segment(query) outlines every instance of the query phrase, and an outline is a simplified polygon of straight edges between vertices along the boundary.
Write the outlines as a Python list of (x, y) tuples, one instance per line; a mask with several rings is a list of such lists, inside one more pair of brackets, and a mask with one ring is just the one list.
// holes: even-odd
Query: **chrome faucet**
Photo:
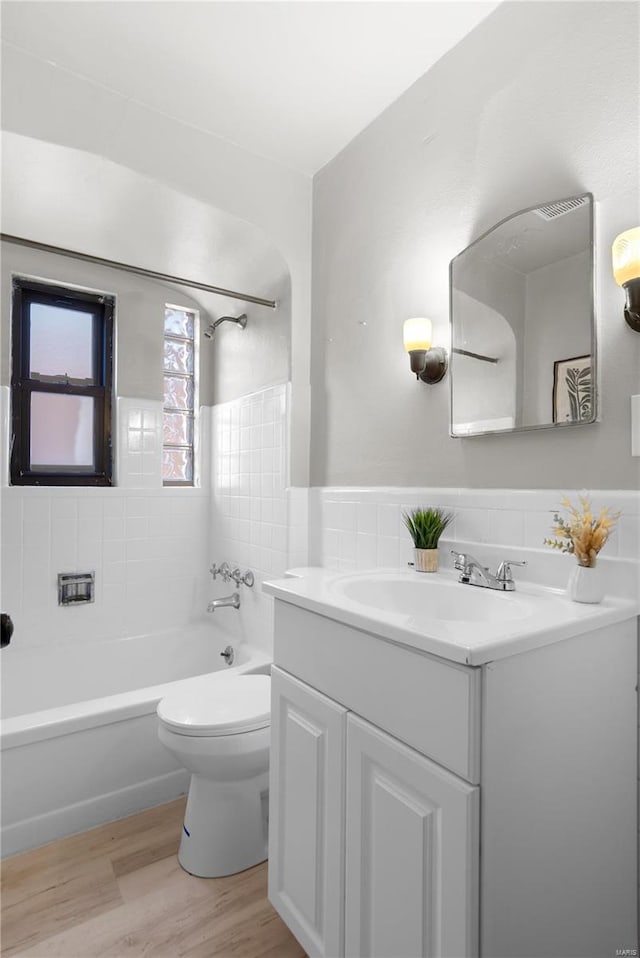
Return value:
[[(250, 588), (254, 585), (254, 574), (248, 569), (244, 573), (237, 567), (232, 569), (228, 562), (224, 561), (218, 567), (214, 562), (209, 571), (215, 581), (219, 575), (225, 583), (233, 580), (236, 586), (245, 585)], [(208, 605), (207, 610), (210, 614), (219, 608), (231, 607), (237, 610), (240, 608), (240, 594), (236, 591), (230, 595), (216, 599), (211, 600)]]
[(236, 586), (245, 585), (251, 588), (254, 584), (254, 576), (250, 569), (243, 572), (237, 567), (232, 570), (228, 562), (224, 561), (218, 567), (214, 562), (209, 571), (215, 581), (219, 574), (225, 583), (231, 580), (235, 582)]
[(227, 562), (223, 562), (219, 567), (214, 562), (209, 571), (215, 581), (218, 575), (220, 575), (225, 583), (231, 579), (231, 570), (229, 565)]
[(461, 572), (458, 582), (499, 591), (514, 591), (516, 586), (511, 569), (511, 565), (525, 566), (527, 561), (505, 560), (501, 562), (495, 575), (490, 572), (488, 567), (484, 567), (471, 555), (452, 550), (451, 553), (454, 557), (454, 568)]
[(240, 596), (238, 592), (231, 593), (231, 595), (211, 600), (208, 605), (207, 612), (211, 613), (220, 608), (231, 607), (237, 610), (240, 608)]

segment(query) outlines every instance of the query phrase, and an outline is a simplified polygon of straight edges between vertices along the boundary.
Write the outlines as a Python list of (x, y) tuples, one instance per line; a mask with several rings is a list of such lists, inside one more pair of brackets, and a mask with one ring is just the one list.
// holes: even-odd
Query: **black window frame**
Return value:
[[(14, 276), (12, 302), (12, 367), (11, 390), (12, 428), (10, 466), (11, 485), (60, 486), (111, 486), (113, 482), (112, 427), (113, 355), (115, 297), (90, 291), (43, 283)], [(94, 399), (93, 445), (95, 470), (87, 470), (71, 467), (52, 470), (32, 469), (30, 459), (31, 433), (31, 396), (35, 393), (88, 397)], [(30, 306), (35, 303), (92, 313), (93, 317), (94, 383), (85, 384), (62, 377), (55, 379), (32, 378), (30, 372)]]

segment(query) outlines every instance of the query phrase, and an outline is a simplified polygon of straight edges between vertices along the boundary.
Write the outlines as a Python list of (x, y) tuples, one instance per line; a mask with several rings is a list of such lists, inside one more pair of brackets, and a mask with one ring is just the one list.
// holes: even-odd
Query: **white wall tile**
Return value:
[(456, 511), (455, 520), (455, 528), (456, 538), (482, 543), (490, 541), (489, 530), (489, 513), (487, 509), (483, 508), (479, 509), (475, 508), (461, 508)]
[(129, 488), (159, 489), (162, 485), (161, 473), (162, 451), (162, 432), (163, 410), (161, 401), (122, 397), (118, 397), (117, 408), (118, 453), (116, 473), (118, 485)]
[[(52, 520), (60, 522), (71, 521), (76, 521), (78, 514), (77, 498), (62, 498), (54, 497), (51, 502), (51, 512)], [(32, 504), (27, 496), (25, 503), (25, 514), (29, 512)]]
[[(126, 635), (145, 626), (164, 629), (184, 623), (193, 615), (193, 596), (203, 594), (207, 571), (209, 489), (163, 489), (161, 482), (162, 403), (121, 397), (117, 409), (117, 486), (108, 489), (52, 487), (4, 487), (1, 492), (2, 582), (3, 606), (13, 614), (21, 644), (28, 646), (57, 640), (85, 642)], [(57, 573), (88, 570), (96, 572), (96, 603), (90, 607), (58, 608), (57, 603)], [(142, 585), (158, 596), (153, 610), (140, 610)], [(201, 422), (210, 423), (209, 412), (201, 410)], [(171, 608), (161, 616), (157, 610), (171, 602)], [(205, 452), (209, 455), (209, 444), (204, 442)]]
[(400, 512), (399, 505), (395, 503), (381, 502), (378, 506), (378, 534), (383, 537), (398, 537), (400, 528), (399, 526)]
[(619, 555), (640, 557), (640, 517), (633, 515), (628, 515), (620, 521), (618, 534), (619, 540)]
[(357, 533), (362, 534), (375, 536), (378, 532), (378, 522), (377, 507), (375, 503), (364, 501), (360, 501), (357, 505)]
[(362, 569), (373, 568), (377, 565), (377, 536), (370, 534), (357, 532), (356, 541), (356, 562), (358, 567)]
[(395, 568), (399, 566), (399, 541), (397, 537), (385, 536), (380, 535), (377, 540), (377, 564), (381, 567), (391, 567)]
[(488, 509), (487, 513), (488, 527), (488, 540), (494, 543), (506, 545), (524, 546), (524, 512), (513, 509)]
[(105, 521), (114, 518), (121, 518), (125, 517), (126, 500), (123, 496), (113, 495), (106, 495), (103, 504), (103, 517)]

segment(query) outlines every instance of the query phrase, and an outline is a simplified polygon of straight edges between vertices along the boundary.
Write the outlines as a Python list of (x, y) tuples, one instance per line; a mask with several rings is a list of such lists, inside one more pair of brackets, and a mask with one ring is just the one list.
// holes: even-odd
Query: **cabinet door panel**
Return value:
[(344, 830), (342, 797), (344, 788), (345, 709), (274, 667), (272, 671), (272, 688), (269, 875), (269, 898), (310, 956), (335, 956), (343, 954), (343, 870)]
[(478, 789), (457, 778), (423, 756), (350, 713), (347, 724), (346, 894), (345, 954), (365, 958), (406, 958), (420, 956), (472, 956), (477, 954), (478, 922)]

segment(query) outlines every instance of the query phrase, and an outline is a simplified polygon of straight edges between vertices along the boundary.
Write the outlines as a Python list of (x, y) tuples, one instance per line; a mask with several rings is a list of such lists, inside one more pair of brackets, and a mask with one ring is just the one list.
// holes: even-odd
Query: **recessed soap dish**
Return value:
[(87, 572), (85, 573), (62, 573), (58, 574), (58, 605), (62, 606), (91, 603), (94, 602), (95, 594), (95, 572)]

